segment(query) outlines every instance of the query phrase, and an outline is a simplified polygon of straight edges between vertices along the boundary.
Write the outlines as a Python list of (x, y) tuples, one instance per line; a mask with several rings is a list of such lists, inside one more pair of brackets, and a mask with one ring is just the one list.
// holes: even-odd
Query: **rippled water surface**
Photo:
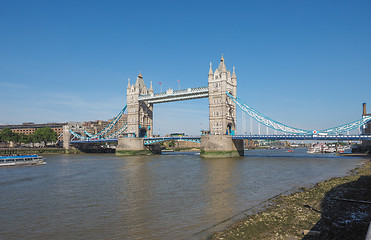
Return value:
[(220, 223), (233, 216), (242, 217), (240, 213), (280, 193), (292, 191), (301, 186), (308, 186), (330, 177), (343, 176), (360, 162), (361, 158), (341, 157), (324, 154), (307, 154), (304, 149), (297, 149), (291, 153), (281, 150), (255, 150), (246, 152), (246, 157), (218, 159), (201, 159), (197, 153), (170, 153), (159, 156), (118, 157), (114, 155), (64, 155), (46, 156), (47, 165), (27, 167), (0, 168), (0, 239), (204, 239), (213, 232), (220, 230), (231, 222)]

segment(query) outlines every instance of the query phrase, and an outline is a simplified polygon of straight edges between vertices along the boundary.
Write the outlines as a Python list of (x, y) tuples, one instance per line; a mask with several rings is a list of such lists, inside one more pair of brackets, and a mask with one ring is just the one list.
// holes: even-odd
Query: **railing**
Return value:
[(201, 137), (199, 136), (177, 136), (173, 137), (161, 137), (145, 138), (144, 141), (144, 145), (147, 145), (158, 142), (169, 141), (173, 140), (180, 141), (184, 141), (195, 142), (200, 143), (201, 141)]

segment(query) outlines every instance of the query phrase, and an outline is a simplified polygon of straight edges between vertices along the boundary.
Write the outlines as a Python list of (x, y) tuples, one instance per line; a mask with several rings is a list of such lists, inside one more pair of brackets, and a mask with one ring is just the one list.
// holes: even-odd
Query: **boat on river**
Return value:
[(350, 146), (341, 146), (343, 147), (339, 147), (337, 153), (340, 154), (350, 154), (354, 151), (353, 150)]
[(335, 146), (334, 144), (330, 144), (328, 145), (324, 143), (319, 143), (311, 146), (307, 151), (307, 153), (330, 153), (345, 154), (352, 153), (352, 147), (350, 146)]
[(21, 155), (17, 156), (0, 156), (0, 167), (20, 166), (24, 166), (39, 165), (46, 164), (45, 160), (42, 156), (34, 155)]

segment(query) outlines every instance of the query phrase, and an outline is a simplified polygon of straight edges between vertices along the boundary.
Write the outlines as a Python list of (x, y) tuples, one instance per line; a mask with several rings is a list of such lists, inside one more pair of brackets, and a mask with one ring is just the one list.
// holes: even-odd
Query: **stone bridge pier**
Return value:
[(201, 137), (201, 143), (200, 156), (203, 157), (208, 158), (231, 157), (236, 157), (244, 155), (244, 145), (242, 139), (232, 139), (232, 135), (205, 135)]
[(161, 154), (161, 146), (159, 143), (155, 143), (150, 145), (144, 145), (144, 138), (134, 137), (123, 137), (118, 139), (118, 144), (116, 150), (116, 155), (122, 155), (126, 156), (137, 155), (144, 155)]

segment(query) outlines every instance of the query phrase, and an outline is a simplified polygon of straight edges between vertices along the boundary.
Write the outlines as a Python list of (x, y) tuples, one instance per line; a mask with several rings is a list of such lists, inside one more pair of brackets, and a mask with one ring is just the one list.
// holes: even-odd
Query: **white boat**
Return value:
[(332, 153), (336, 152), (336, 149), (332, 147), (330, 147), (323, 143), (317, 143), (319, 144), (315, 144), (307, 150), (307, 153)]
[(315, 145), (313, 146), (307, 150), (307, 153), (323, 153), (323, 149), (322, 146)]
[(336, 148), (332, 147), (330, 147), (325, 149), (324, 148), (324, 153), (335, 153), (336, 152)]
[(34, 155), (21, 155), (19, 156), (0, 156), (0, 167), (22, 166), (39, 165), (46, 164), (43, 157), (42, 156)]
[(312, 147), (310, 148), (308, 148), (307, 153), (315, 153), (315, 149)]
[(352, 153), (352, 148), (350, 147), (339, 147), (337, 151), (337, 153), (342, 154), (347, 154)]

